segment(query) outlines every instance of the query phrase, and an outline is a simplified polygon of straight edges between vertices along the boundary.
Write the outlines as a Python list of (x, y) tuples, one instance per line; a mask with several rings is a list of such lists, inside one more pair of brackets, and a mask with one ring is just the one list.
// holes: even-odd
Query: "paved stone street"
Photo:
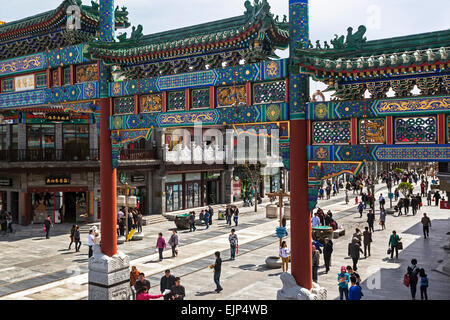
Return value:
[[(201, 225), (194, 234), (184, 231), (179, 232), (180, 241), (179, 256), (173, 260), (169, 249), (165, 254), (168, 258), (159, 263), (155, 249), (157, 232), (163, 232), (167, 240), (175, 223), (169, 221), (144, 227), (145, 241), (125, 243), (118, 248), (130, 256), (131, 264), (147, 274), (152, 286), (151, 293), (159, 293), (159, 280), (165, 269), (170, 268), (175, 276), (181, 276), (189, 300), (206, 299), (240, 300), (261, 299), (276, 299), (276, 292), (281, 288), (280, 271), (267, 269), (265, 265), (265, 257), (278, 254), (278, 240), (274, 235), (278, 220), (265, 219), (265, 207), (261, 206), (258, 213), (254, 213), (252, 208), (242, 208), (237, 232), (240, 244), (238, 258), (234, 261), (229, 261), (229, 248), (227, 239), (230, 228), (222, 221), (215, 220), (213, 226), (207, 231)], [(387, 217), (387, 230), (383, 231), (376, 225), (371, 257), (361, 259), (358, 266), (363, 282), (364, 299), (410, 299), (409, 289), (403, 286), (402, 281), (406, 268), (412, 258), (416, 258), (430, 276), (429, 299), (450, 299), (450, 283), (448, 275), (435, 270), (442, 270), (442, 265), (449, 262), (448, 253), (442, 247), (448, 244), (449, 219), (447, 210), (426, 206), (415, 216)], [(16, 236), (0, 236), (0, 299), (30, 299), (34, 300), (87, 299), (87, 247), (83, 246), (80, 254), (67, 250), (69, 239), (67, 232), (70, 226), (58, 226), (54, 236), (47, 240), (42, 237), (42, 231), (34, 228), (32, 237), (26, 237), (21, 230)], [(333, 216), (346, 228), (346, 236), (334, 241), (334, 249), (331, 271), (325, 276), (323, 267), (319, 269), (319, 284), (328, 289), (328, 299), (338, 299), (337, 274), (341, 265), (351, 265), (351, 259), (347, 257), (347, 246), (355, 227), (364, 228), (366, 219), (359, 218), (354, 201), (354, 195), (350, 194), (350, 203), (346, 206), (343, 191), (338, 196), (319, 202), (318, 207), (332, 210)], [(206, 267), (214, 261), (213, 253), (221, 250), (224, 262), (221, 280), (224, 291), (220, 294), (215, 294), (212, 271)], [(397, 260), (387, 259), (388, 238), (392, 230), (396, 230), (402, 238), (404, 249)], [(420, 222), (423, 212), (428, 213), (432, 221), (431, 237), (424, 241)], [(383, 185), (377, 185), (377, 193), (387, 193)], [(86, 226), (82, 237), (87, 241)]]

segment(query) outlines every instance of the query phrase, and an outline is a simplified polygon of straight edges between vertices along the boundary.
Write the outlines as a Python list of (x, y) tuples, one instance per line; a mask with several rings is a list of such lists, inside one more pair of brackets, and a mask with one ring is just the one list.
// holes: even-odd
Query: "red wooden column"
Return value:
[(102, 98), (100, 101), (100, 144), (101, 164), (100, 169), (101, 191), (101, 199), (102, 221), (101, 225), (102, 247), (102, 252), (110, 257), (114, 256), (117, 252), (117, 220), (116, 222), (117, 212), (116, 206), (117, 200), (117, 178), (116, 180), (117, 172), (112, 165), (112, 146), (110, 137), (111, 135), (109, 128), (109, 119), (111, 115), (112, 102), (112, 98)]
[(352, 118), (351, 121), (351, 145), (357, 145), (358, 143), (358, 119), (356, 118)]
[(438, 114), (438, 124), (437, 128), (438, 132), (438, 144), (445, 144), (446, 133), (445, 118), (445, 114)]
[(394, 132), (393, 123), (393, 117), (391, 116), (387, 116), (386, 119), (386, 144), (389, 145), (393, 145)]
[(307, 120), (291, 120), (290, 163), (290, 180), (291, 196), (290, 200), (293, 213), (291, 216), (291, 245), (292, 267), (292, 274), (300, 286), (308, 289), (312, 289), (312, 242), (311, 238), (312, 232), (308, 198), (308, 164), (306, 154), (308, 130)]

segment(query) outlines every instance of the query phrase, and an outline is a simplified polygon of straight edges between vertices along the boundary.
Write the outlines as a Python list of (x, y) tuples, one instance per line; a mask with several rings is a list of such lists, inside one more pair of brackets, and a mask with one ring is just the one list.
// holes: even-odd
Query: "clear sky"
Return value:
[[(441, 30), (450, 28), (450, 0), (310, 0), (310, 36), (313, 43), (334, 38), (334, 34), (346, 35), (349, 25), (355, 29), (362, 24), (367, 26), (366, 38), (371, 40)], [(116, 5), (127, 6), (130, 13), (130, 22), (134, 25), (142, 24), (144, 28), (144, 34), (149, 34), (231, 17), (243, 14), (245, 0), (115, 0)], [(38, 13), (56, 8), (63, 0), (1, 0), (0, 21), (12, 21), (30, 16)], [(279, 15), (281, 19), (284, 14), (288, 15), (288, 0), (268, 0), (274, 14)], [(287, 57), (287, 52), (278, 54), (282, 57)], [(89, 4), (90, 0), (83, 0), (83, 4)]]

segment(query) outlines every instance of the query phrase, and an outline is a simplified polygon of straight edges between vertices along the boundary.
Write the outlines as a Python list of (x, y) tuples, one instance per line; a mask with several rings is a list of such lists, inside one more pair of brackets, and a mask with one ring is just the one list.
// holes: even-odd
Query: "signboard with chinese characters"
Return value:
[(55, 177), (49, 176), (51, 177), (46, 177), (45, 181), (46, 183), (46, 185), (69, 185), (71, 181), (71, 179), (69, 176), (65, 176)]
[(45, 115), (46, 120), (51, 121), (69, 121), (71, 120), (70, 115), (71, 114), (57, 113), (49, 113)]
[(15, 79), (15, 91), (21, 91), (34, 90), (35, 88), (35, 78), (34, 73), (33, 75), (29, 75), (17, 77)]

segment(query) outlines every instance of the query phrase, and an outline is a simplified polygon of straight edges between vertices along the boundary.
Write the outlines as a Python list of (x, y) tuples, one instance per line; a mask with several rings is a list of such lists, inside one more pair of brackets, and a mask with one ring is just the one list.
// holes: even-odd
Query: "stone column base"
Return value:
[(101, 252), (101, 249), (99, 245), (94, 245), (93, 250), (94, 252), (89, 261), (89, 291), (88, 300), (129, 300), (131, 295), (129, 276), (129, 257), (119, 251), (114, 257), (109, 257)]
[(283, 288), (277, 292), (277, 300), (327, 300), (327, 290), (321, 287), (317, 284), (313, 282), (313, 288), (310, 290), (301, 287), (296, 283), (295, 279), (291, 274), (284, 272), (280, 277), (283, 284)]

